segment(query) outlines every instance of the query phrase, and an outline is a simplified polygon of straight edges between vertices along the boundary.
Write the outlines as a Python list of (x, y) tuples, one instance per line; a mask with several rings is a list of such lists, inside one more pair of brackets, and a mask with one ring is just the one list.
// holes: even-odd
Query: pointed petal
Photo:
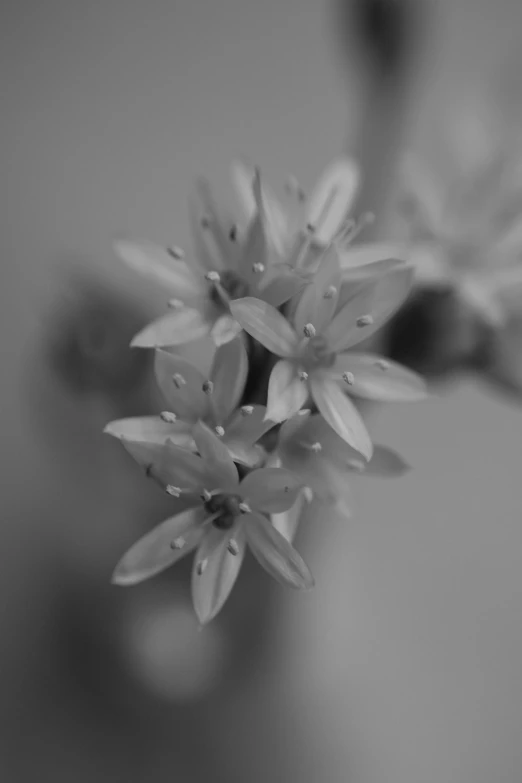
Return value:
[(305, 289), (302, 294), (297, 307), (294, 320), (295, 329), (298, 334), (302, 334), (305, 325), (311, 323), (320, 334), (330, 322), (336, 310), (341, 282), (341, 273), (338, 254), (336, 247), (332, 245), (326, 249), (316, 273), (311, 282)]
[(311, 393), (319, 411), (326, 421), (342, 439), (359, 452), (368, 460), (372, 457), (372, 444), (363, 420), (353, 403), (343, 393), (336, 382), (326, 375), (315, 375), (311, 376)]
[(193, 436), (198, 450), (203, 460), (214, 478), (214, 485), (208, 489), (218, 488), (225, 490), (235, 487), (238, 483), (238, 474), (229, 452), (226, 446), (221, 439), (208, 428), (204, 423), (200, 421), (196, 425), (193, 430)]
[(349, 246), (345, 249), (339, 249), (339, 257), (341, 268), (346, 275), (345, 279), (353, 279), (356, 275), (367, 276), (376, 272), (387, 264), (404, 264), (408, 254), (408, 244), (396, 242), (370, 242)]
[[(261, 196), (268, 233), (270, 240), (279, 254), (284, 256), (289, 240), (289, 228), (287, 218), (277, 198), (263, 181), (261, 185)], [(233, 165), (233, 178), (240, 200), (244, 215), (250, 222), (258, 208), (253, 189), (253, 184), (255, 176), (255, 169), (247, 167), (241, 161), (236, 161)]]
[(131, 347), (150, 348), (182, 345), (199, 339), (207, 334), (210, 329), (209, 323), (199, 309), (184, 307), (178, 310), (170, 311), (149, 324), (134, 337), (131, 343)]
[(298, 377), (296, 365), (286, 360), (280, 360), (273, 368), (269, 380), (266, 418), (277, 423), (297, 413), (306, 402), (309, 396), (308, 384)]
[(195, 423), (199, 419), (205, 419), (210, 411), (209, 398), (203, 391), (204, 377), (195, 367), (182, 357), (163, 350), (157, 350), (155, 354), (154, 370), (158, 385), (167, 403), (169, 410), (175, 413), (182, 420)]
[[(112, 578), (113, 583), (124, 586), (136, 584), (159, 573), (175, 563), (191, 551), (197, 544), (201, 536), (202, 524), (205, 514), (202, 508), (191, 508), (164, 521), (136, 542), (126, 553), (117, 565)], [(178, 542), (179, 548), (173, 545), (174, 540)]]
[(204, 287), (202, 282), (191, 270), (187, 263), (182, 260), (176, 260), (166, 249), (151, 243), (135, 243), (124, 241), (117, 241), (114, 246), (117, 254), (128, 266), (143, 275), (169, 287), (181, 300), (189, 302), (194, 299), (198, 300), (204, 292)]
[(301, 409), (296, 414), (284, 421), (279, 431), (279, 444), (284, 443), (293, 439), (302, 433), (306, 423), (311, 417), (311, 409)]
[(240, 336), (218, 348), (215, 354), (210, 374), (210, 379), (214, 385), (211, 402), (217, 422), (221, 424), (236, 408), (242, 396), (248, 373), (248, 358), (244, 342)]
[(304, 589), (313, 587), (314, 581), (308, 568), (300, 556), (287, 540), (276, 530), (269, 520), (258, 514), (244, 514), (243, 525), (248, 544), (255, 557), (263, 568), (275, 579), (282, 584), (293, 588)]
[[(192, 594), (194, 606), (199, 621), (203, 624), (207, 623), (217, 615), (229, 596), (238, 576), (244, 557), (246, 547), (244, 534), (240, 529), (234, 534), (233, 539), (237, 547), (237, 553), (233, 554), (228, 550), (230, 538), (224, 535), (224, 531), (220, 531), (215, 528), (209, 528), (202, 541), (195, 558), (192, 573)], [(202, 563), (206, 564), (201, 568)]]
[(354, 381), (345, 389), (349, 394), (358, 397), (375, 401), (391, 402), (412, 401), (424, 399), (428, 393), (426, 383), (421, 376), (397, 363), (373, 354), (353, 353), (338, 354), (335, 363), (330, 372), (334, 380), (341, 381), (344, 373), (351, 373)]
[[(167, 483), (199, 495), (205, 489), (210, 490), (221, 489), (223, 481), (222, 471), (215, 469), (214, 463), (199, 456), (186, 449), (180, 447), (169, 441), (167, 445), (158, 470), (154, 464), (151, 470), (152, 476), (157, 472), (160, 478), (167, 478)], [(195, 433), (193, 433), (198, 449), (200, 445), (196, 440)]]
[(298, 475), (282, 468), (261, 468), (250, 473), (244, 478), (240, 485), (241, 494), (253, 509), (268, 513), (276, 513), (285, 511), (292, 507), (295, 502), (303, 484)]
[(453, 274), (447, 256), (440, 245), (433, 242), (419, 242), (411, 245), (407, 253), (407, 261), (413, 266), (416, 284), (420, 284), (428, 286), (437, 286), (446, 285), (452, 282), (453, 278)]
[(219, 347), (231, 341), (241, 333), (242, 329), (241, 325), (229, 314), (224, 314), (217, 319), (211, 329), (211, 336), (215, 345)]
[(330, 349), (334, 352), (342, 352), (359, 342), (366, 339), (385, 324), (405, 300), (411, 289), (413, 278), (412, 268), (406, 267), (388, 273), (382, 276), (370, 279), (354, 285), (347, 284), (347, 290), (340, 295), (343, 305), (325, 331), (324, 336), (328, 341)]
[(372, 458), (361, 475), (364, 475), (387, 478), (388, 477), (398, 477), (409, 471), (410, 467), (402, 457), (402, 456), (390, 448), (380, 445), (375, 445)]
[(230, 230), (235, 221), (223, 210), (218, 205), (213, 196), (210, 184), (206, 179), (200, 178), (197, 183), (196, 188), (197, 195), (208, 221), (208, 226), (205, 230), (212, 239), (216, 249), (214, 269), (218, 271), (225, 269), (237, 269), (239, 246), (230, 239)]
[(291, 543), (295, 537), (304, 508), (307, 502), (305, 492), (301, 490), (293, 506), (286, 511), (274, 514), (271, 514), (271, 522), (274, 527), (285, 539)]
[(320, 242), (326, 244), (331, 241), (347, 218), (359, 186), (360, 176), (358, 166), (351, 158), (339, 158), (326, 169), (313, 192), (309, 202), (307, 221), (315, 227), (315, 238)]
[[(178, 421), (171, 423), (164, 422), (159, 416), (148, 416), (146, 417), (135, 417), (116, 420), (111, 422), (105, 427), (104, 432), (113, 436), (121, 440), (126, 440), (159, 444), (165, 444), (169, 438), (184, 436), (187, 443), (191, 440), (190, 431), (190, 425), (182, 421)], [(178, 440), (178, 445), (182, 445)]]
[(231, 313), (246, 331), (274, 354), (284, 357), (289, 357), (294, 355), (297, 345), (297, 336), (289, 323), (275, 308), (263, 301), (250, 297), (233, 300), (230, 305)]
[(264, 301), (276, 308), (288, 301), (293, 297), (298, 295), (309, 283), (308, 277), (302, 273), (292, 270), (285, 264), (273, 265), (269, 268), (261, 281), (257, 291), (257, 296)]

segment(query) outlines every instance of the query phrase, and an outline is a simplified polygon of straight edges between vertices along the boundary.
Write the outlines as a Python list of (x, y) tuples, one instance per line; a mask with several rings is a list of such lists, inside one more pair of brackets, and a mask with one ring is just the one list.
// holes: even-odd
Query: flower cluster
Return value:
[[(404, 255), (415, 268), (415, 295), (400, 315), (390, 353), (420, 371), (438, 376), (466, 368), (480, 371), (483, 376), (505, 390), (522, 394), (522, 364), (519, 348), (522, 331), (522, 204), (521, 173), (513, 145), (507, 143), (487, 152), (483, 150), (471, 166), (459, 169), (456, 160), (454, 170), (459, 172), (453, 186), (444, 185), (413, 156), (406, 164), (401, 204), (407, 207), (405, 234), (408, 244)], [(417, 342), (406, 337), (414, 331), (417, 336)]]
[[(196, 258), (190, 263), (179, 248), (162, 249), (149, 244), (117, 243), (118, 252), (129, 265), (169, 286), (172, 310), (137, 334), (132, 345), (155, 349), (155, 376), (165, 404), (157, 415), (112, 421), (106, 429), (172, 498), (173, 515), (138, 541), (124, 556), (113, 573), (116, 584), (129, 585), (153, 576), (195, 549), (192, 583), (194, 607), (201, 624), (209, 621), (220, 611), (236, 580), (247, 546), (264, 569), (282, 584), (301, 589), (313, 586), (313, 577), (292, 543), (303, 507), (314, 499), (317, 510), (331, 508), (349, 514), (346, 474), (399, 475), (408, 468), (402, 458), (384, 446), (374, 446), (353, 397), (376, 401), (410, 401), (424, 398), (426, 387), (419, 375), (382, 356), (350, 350), (378, 330), (406, 300), (412, 283), (412, 267), (392, 256), (388, 258), (385, 245), (352, 245), (368, 216), (357, 221), (347, 218), (358, 186), (359, 173), (352, 160), (341, 159), (328, 168), (309, 200), (294, 180), (289, 186), (296, 214), (294, 221), (261, 180), (260, 172), (238, 164), (233, 171), (243, 207), (243, 223), (234, 222), (220, 213), (205, 183), (198, 186), (205, 214), (193, 218)], [(216, 346), (208, 375), (177, 354), (176, 347), (208, 334)], [(261, 372), (269, 376), (263, 405), (248, 399), (247, 389), (261, 382)], [(259, 349), (265, 362), (262, 368), (252, 362), (252, 351)]]

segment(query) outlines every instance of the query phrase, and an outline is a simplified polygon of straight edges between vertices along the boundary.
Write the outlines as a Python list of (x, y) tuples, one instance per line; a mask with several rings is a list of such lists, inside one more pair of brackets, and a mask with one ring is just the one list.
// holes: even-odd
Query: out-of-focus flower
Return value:
[(411, 287), (411, 269), (406, 267), (387, 274), (366, 279), (344, 292), (344, 302), (339, 309), (338, 304), (341, 282), (341, 271), (336, 247), (332, 244), (325, 251), (313, 282), (303, 291), (291, 323), (278, 311), (266, 303), (254, 298), (239, 299), (231, 304), (232, 313), (247, 332), (280, 358), (272, 370), (269, 383), (266, 417), (278, 423), (297, 413), (311, 396), (322, 416), (343, 440), (369, 460), (372, 455), (372, 443), (360, 414), (343, 389), (355, 396), (376, 401), (395, 401), (418, 400), (426, 395), (424, 381), (413, 372), (378, 356), (359, 353), (345, 353), (348, 349), (367, 338), (383, 325), (403, 302)]
[[(409, 160), (406, 231), (410, 245), (406, 250), (406, 258), (415, 268), (417, 293), (399, 316), (392, 330), (392, 355), (418, 369), (441, 374), (466, 366), (478, 366), (504, 385), (506, 381), (519, 387), (522, 370), (520, 343), (514, 336), (522, 316), (522, 161), (512, 156), (513, 149), (502, 148), (489, 155), (483, 150), (480, 160), (474, 159), (474, 167), (467, 167), (453, 187), (443, 187), (413, 159)], [(408, 332), (414, 348), (408, 346)]]
[(249, 183), (249, 190), (255, 205), (247, 226), (242, 227), (223, 216), (213, 198), (208, 183), (202, 180), (199, 184), (199, 194), (204, 210), (204, 215), (196, 215), (196, 208), (192, 204), (192, 215), (195, 257), (188, 261), (180, 247), (163, 248), (150, 243), (117, 242), (115, 249), (118, 254), (130, 267), (167, 287), (171, 294), (170, 311), (150, 324), (135, 336), (132, 342), (132, 346), (148, 348), (180, 345), (200, 338), (210, 333), (217, 346), (229, 341), (240, 332), (241, 328), (230, 315), (229, 301), (248, 295), (255, 296), (277, 307), (295, 295), (305, 284), (304, 274), (295, 271), (284, 259), (276, 258), (268, 233), (271, 229), (261, 197), (261, 175), (256, 169)]
[(263, 468), (251, 471), (240, 481), (238, 471), (226, 446), (204, 423), (200, 422), (192, 429), (199, 456), (170, 442), (162, 446), (149, 467), (149, 473), (175, 497), (183, 496), (186, 506), (185, 510), (166, 520), (137, 542), (123, 557), (115, 569), (113, 581), (121, 585), (133, 585), (159, 573), (196, 548), (192, 576), (192, 592), (195, 611), (201, 623), (209, 622), (220, 610), (228, 597), (237, 577), (248, 545), (254, 556), (266, 571), (282, 584), (295, 588), (311, 588), (314, 581), (308, 568), (289, 542), (273, 525), (269, 515), (287, 512), (296, 503), (303, 484), (298, 476), (283, 468)]
[(133, 454), (138, 443), (165, 444), (168, 440), (195, 451), (195, 444), (192, 434), (193, 427), (200, 420), (206, 423), (221, 439), (236, 461), (251, 464), (258, 459), (261, 451), (254, 446), (265, 432), (272, 427), (274, 423), (265, 419), (266, 407), (261, 405), (246, 405), (238, 408), (244, 388), (248, 371), (248, 360), (242, 337), (238, 336), (216, 350), (208, 379), (186, 359), (163, 350), (157, 350), (155, 354), (155, 375), (168, 409), (156, 416), (136, 417), (112, 421), (107, 426), (104, 431), (118, 438)]
[[(280, 259), (286, 259), (292, 267), (306, 270), (315, 269), (325, 249), (333, 242), (337, 245), (343, 278), (348, 274), (351, 281), (353, 267), (357, 268), (360, 278), (381, 273), (384, 264), (390, 270), (391, 259), (401, 259), (399, 243), (378, 242), (353, 245), (354, 241), (367, 224), (373, 220), (373, 215), (367, 214), (358, 219), (350, 217), (361, 179), (358, 166), (351, 157), (339, 157), (325, 169), (309, 198), (294, 177), (290, 177), (286, 184), (286, 190), (290, 197), (290, 204), (282, 203), (264, 181), (261, 187), (261, 196), (267, 223), (270, 241)], [(234, 175), (245, 219), (252, 220), (258, 207), (250, 185), (255, 170), (237, 161), (234, 166)]]
[(341, 438), (333, 430), (319, 414), (312, 414), (309, 409), (302, 409), (283, 424), (280, 430), (277, 453), (282, 466), (298, 474), (312, 491), (315, 497), (331, 505), (346, 515), (350, 515), (350, 487), (347, 481), (348, 473), (383, 477), (393, 477), (402, 475), (409, 468), (401, 456), (384, 446), (375, 445), (371, 460), (367, 462)]

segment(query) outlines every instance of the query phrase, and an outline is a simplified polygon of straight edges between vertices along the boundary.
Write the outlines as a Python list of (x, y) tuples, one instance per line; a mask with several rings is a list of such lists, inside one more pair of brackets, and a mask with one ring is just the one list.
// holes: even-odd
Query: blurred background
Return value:
[(350, 783), (514, 783), (522, 776), (522, 568), (521, 411), (464, 379), (420, 406), (388, 406), (368, 414), (374, 440), (398, 449), (415, 469), (394, 482), (354, 480), (354, 517), (349, 521), (312, 518), (300, 527), (298, 546), (314, 570), (316, 589), (300, 596), (282, 591), (250, 564), (219, 620), (200, 632), (189, 608), (188, 565), (130, 591), (109, 585), (113, 564), (136, 537), (168, 514), (168, 501), (143, 479), (123, 450), (101, 433), (107, 420), (155, 410), (148, 357), (124, 349), (130, 338), (163, 304), (161, 293), (126, 272), (112, 253), (113, 239), (127, 236), (188, 246), (187, 197), (195, 176), (203, 173), (229, 194), (228, 166), (238, 155), (256, 162), (281, 193), (286, 173), (295, 174), (308, 189), (331, 158), (345, 150), (359, 155), (366, 177), (360, 204), (377, 211), (383, 224), (393, 174), (402, 150), (413, 144), (437, 164), (439, 134), (463, 105), (507, 118), (518, 108), (522, 6), (517, 0), (219, 0), (105, 0), (101, 2), (23, 0), (4, 4), (0, 46), (2, 187), (0, 284), (2, 512), (0, 559), (0, 768), (5, 782), (195, 781), (288, 781)]

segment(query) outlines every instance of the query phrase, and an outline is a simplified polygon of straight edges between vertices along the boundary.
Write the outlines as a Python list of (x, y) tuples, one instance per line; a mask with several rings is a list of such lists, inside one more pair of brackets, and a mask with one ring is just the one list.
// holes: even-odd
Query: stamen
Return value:
[(357, 327), (361, 328), (364, 327), (372, 325), (374, 322), (373, 316), (371, 314), (367, 314), (358, 318), (356, 322)]
[(167, 247), (167, 251), (170, 256), (176, 260), (182, 260), (185, 256), (184, 250), (177, 246), (173, 246), (168, 248)]
[(219, 283), (220, 281), (220, 276), (218, 272), (216, 271), (210, 271), (205, 274), (205, 279), (213, 283)]
[(243, 501), (239, 503), (239, 509), (242, 514), (252, 513), (251, 512), (251, 508), (248, 503), (247, 503)]
[(181, 489), (181, 488), (169, 484), (166, 488), (166, 493), (174, 497), (179, 498), (181, 495), (182, 490)]
[(344, 242), (347, 244), (352, 242), (364, 229), (375, 221), (375, 215), (370, 212), (365, 213), (356, 220), (348, 219), (335, 238), (338, 241)]
[(186, 543), (184, 538), (183, 537), (179, 537), (174, 540), (170, 543), (170, 548), (174, 550), (179, 550), (183, 548), (185, 544)]
[(160, 414), (160, 418), (166, 423), (174, 423), (177, 419), (177, 417), (175, 413), (168, 411), (162, 411)]
[(201, 499), (205, 502), (209, 502), (212, 498), (212, 493), (206, 489), (204, 489), (201, 495)]
[(196, 572), (198, 576), (201, 576), (206, 568), (208, 563), (208, 559), (204, 559), (197, 563), (196, 568)]
[(313, 324), (309, 323), (304, 326), (303, 331), (304, 335), (308, 338), (314, 338), (316, 335), (316, 330)]
[(309, 448), (312, 452), (317, 453), (321, 452), (322, 450), (322, 444), (318, 441), (311, 444), (307, 444), (307, 448)]
[(177, 389), (179, 389), (185, 385), (187, 384), (186, 380), (181, 374), (177, 373), (172, 376), (173, 385), (174, 384)]
[(300, 381), (304, 382), (308, 380), (308, 373), (305, 371), (299, 371), (298, 373), (298, 377)]
[(214, 385), (212, 381), (208, 380), (204, 382), (202, 386), (202, 390), (205, 394), (210, 395), (212, 394), (214, 389)]
[(236, 541), (232, 539), (228, 542), (227, 548), (228, 552), (232, 555), (237, 556), (239, 553), (239, 547)]
[(342, 379), (349, 385), (353, 385), (355, 381), (355, 378), (353, 373), (349, 372), (344, 372), (342, 375)]
[(214, 429), (215, 432), (218, 437), (223, 437), (225, 433), (225, 429), (221, 425), (217, 425)]
[(245, 405), (240, 408), (240, 412), (242, 416), (249, 416), (253, 414), (254, 408), (252, 405)]
[(384, 371), (388, 370), (389, 369), (391, 365), (390, 364), (387, 360), (383, 359), (380, 359), (375, 362), (375, 366)]
[(324, 300), (325, 299), (332, 299), (337, 293), (337, 289), (335, 286), (331, 285), (326, 290), (323, 295)]
[(252, 268), (254, 272), (254, 273), (259, 274), (263, 273), (265, 270), (265, 265), (259, 262), (257, 262), (253, 264)]
[(174, 298), (174, 299), (169, 300), (168, 305), (169, 309), (183, 309), (181, 308), (185, 307), (185, 303), (182, 300)]
[(311, 503), (313, 499), (313, 493), (312, 489), (308, 486), (303, 487), (303, 493), (307, 502)]

